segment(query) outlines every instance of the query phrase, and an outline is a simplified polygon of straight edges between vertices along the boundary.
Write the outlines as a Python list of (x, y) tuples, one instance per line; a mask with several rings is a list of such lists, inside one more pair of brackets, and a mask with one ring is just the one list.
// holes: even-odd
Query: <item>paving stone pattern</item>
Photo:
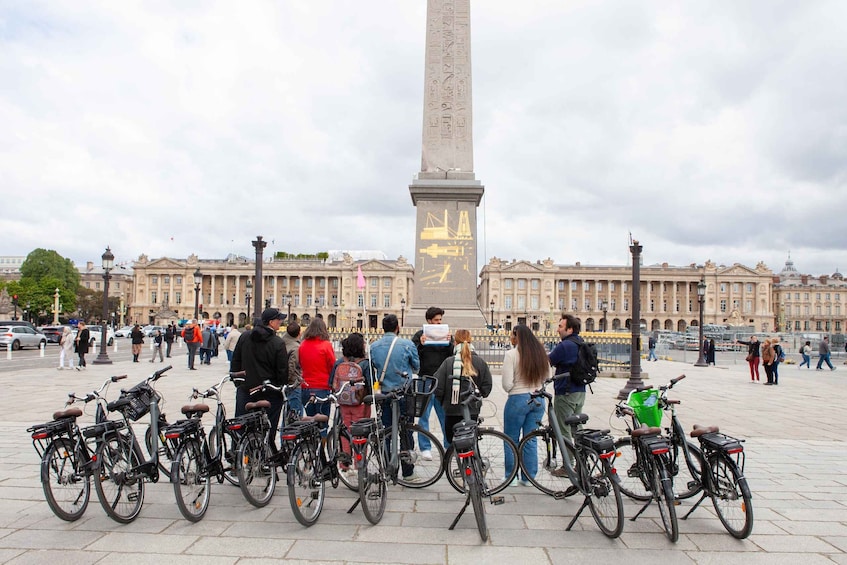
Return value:
[[(621, 538), (612, 541), (601, 535), (587, 509), (570, 533), (563, 530), (580, 504), (575, 500), (557, 501), (525, 486), (504, 490), (506, 504), (487, 507), (491, 541), (481, 543), (470, 508), (453, 532), (447, 529), (464, 500), (443, 479), (430, 488), (415, 490), (389, 486), (388, 508), (380, 525), (370, 526), (359, 509), (346, 514), (356, 495), (342, 487), (328, 490), (325, 506), (317, 524), (305, 529), (292, 517), (283, 480), (269, 506), (258, 510), (245, 501), (236, 487), (214, 484), (209, 512), (199, 524), (184, 521), (174, 503), (172, 486), (166, 482), (148, 485), (142, 515), (133, 523), (121, 526), (105, 516), (94, 494), (84, 517), (71, 524), (54, 517), (46, 504), (39, 480), (38, 460), (25, 429), (35, 422), (46, 421), (70, 391), (85, 392), (97, 387), (109, 374), (130, 373), (126, 387), (144, 378), (150, 365), (119, 361), (111, 366), (90, 366), (86, 372), (33, 369), (0, 370), (0, 415), (0, 563), (103, 564), (257, 564), (283, 561), (293, 563), (546, 563), (553, 564), (623, 562), (628, 564), (737, 563), (847, 563), (847, 460), (842, 427), (847, 418), (843, 392), (847, 369), (820, 372), (783, 365), (779, 386), (752, 385), (745, 365), (702, 368), (670, 361), (646, 363), (650, 384), (661, 384), (682, 373), (689, 375), (670, 395), (682, 401), (678, 412), (687, 430), (694, 424), (719, 424), (723, 431), (746, 439), (747, 475), (754, 497), (755, 530), (747, 540), (737, 541), (724, 530), (707, 501), (686, 521), (680, 521), (680, 542), (671, 545), (663, 534), (653, 507), (634, 522), (626, 521)], [(168, 414), (176, 414), (192, 388), (210, 387), (227, 370), (222, 359), (189, 373), (180, 354), (176, 367), (160, 383)], [(622, 434), (622, 424), (613, 417), (614, 399), (625, 380), (600, 377), (585, 405), (592, 427), (613, 428), (613, 433)], [(496, 388), (485, 408), (486, 422), (500, 428), (505, 395), (495, 374)], [(627, 500), (624, 512), (633, 516), (639, 507)]]

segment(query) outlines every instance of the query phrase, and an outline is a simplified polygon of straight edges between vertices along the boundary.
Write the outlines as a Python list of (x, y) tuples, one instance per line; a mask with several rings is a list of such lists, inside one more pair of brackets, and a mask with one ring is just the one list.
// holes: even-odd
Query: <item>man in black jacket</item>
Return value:
[[(420, 361), (420, 375), (433, 376), (445, 359), (453, 355), (453, 343), (452, 336), (448, 334), (449, 345), (426, 345), (426, 337), (421, 329), (414, 334), (412, 341), (417, 348)], [(433, 395), (418, 422), (422, 429), (429, 431), (430, 414), (434, 408), (440, 424), (443, 438), (446, 438), (445, 419), (445, 412), (443, 406)], [(426, 323), (440, 325), (445, 311), (438, 307), (430, 307), (426, 310), (425, 317)], [(428, 438), (420, 434), (418, 438), (421, 455), (424, 460), (432, 460), (431, 446)]]
[[(235, 416), (246, 413), (245, 405), (250, 402), (262, 399), (268, 400), (271, 404), (268, 414), (272, 429), (277, 429), (283, 404), (282, 396), (275, 391), (266, 391), (250, 396), (249, 391), (267, 380), (276, 386), (282, 386), (288, 384), (288, 358), (285, 343), (277, 334), (282, 321), (287, 316), (275, 308), (269, 308), (263, 311), (260, 325), (255, 326), (252, 330), (242, 333), (235, 347), (230, 367), (231, 372), (246, 371), (245, 381), (237, 390), (236, 397)], [(273, 433), (274, 442), (277, 434)]]

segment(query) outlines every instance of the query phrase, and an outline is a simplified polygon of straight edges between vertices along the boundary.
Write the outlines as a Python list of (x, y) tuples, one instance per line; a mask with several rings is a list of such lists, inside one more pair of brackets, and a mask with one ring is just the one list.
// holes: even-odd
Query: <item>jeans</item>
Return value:
[(830, 355), (831, 354), (827, 353), (825, 354), (821, 354), (816, 368), (821, 369), (824, 362), (828, 365), (831, 370), (834, 369), (834, 368), (830, 360)]
[(289, 409), (295, 413), (301, 418), (304, 413), (304, 407), (302, 397), (302, 389), (295, 389), (288, 398), (288, 405)]
[(810, 370), (810, 355), (802, 354), (803, 361), (802, 362), (799, 366), (798, 368), (802, 368), (805, 364)]
[(779, 361), (775, 360), (774, 361), (772, 367), (773, 384), (778, 384), (778, 367), (780, 363)]
[[(381, 404), (381, 420), (384, 426), (389, 427), (392, 425), (392, 404), (391, 400), (383, 400)], [(400, 442), (400, 451), (414, 451), (414, 442), (413, 435), (409, 430), (404, 434), (400, 434), (399, 440)], [(414, 473), (414, 465), (408, 463), (401, 457), (402, 477), (408, 477)], [(405, 399), (399, 400), (399, 408), (401, 415), (405, 413)], [(390, 447), (390, 437), (386, 437), (386, 451), (389, 457), (391, 456)]]
[(189, 369), (194, 369), (195, 357), (197, 353), (199, 347), (199, 343), (195, 342), (187, 342), (186, 344), (188, 351), (187, 350), (188, 358), (188, 365)]
[(233, 353), (233, 351), (227, 349), (226, 352), (228, 362), (230, 362), (231, 364)]
[[(330, 402), (307, 404), (313, 394), (315, 397), (324, 398), (328, 397), (330, 390), (326, 389), (311, 389), (301, 388), (301, 399), (302, 403), (305, 408), (305, 412), (307, 416), (313, 416), (319, 413), (329, 416), (330, 410)], [(327, 423), (320, 423), (319, 425), (322, 432), (328, 427)], [(291, 407), (290, 402), (288, 407)]]
[(211, 359), (213, 350), (201, 348), (200, 353), (201, 364), (210, 364)]
[[(433, 407), (440, 423), (442, 432), (442, 438), (446, 441), (445, 420), (445, 415), (443, 407), (440, 402), (431, 396), (429, 402), (424, 410), (423, 415), (419, 418), (418, 425), (423, 429), (429, 431), (429, 420)], [(421, 451), (431, 450), (431, 440), (420, 433), (418, 439), (419, 446)], [(446, 443), (444, 445), (445, 451), (450, 445)]]
[[(539, 427), (539, 422), (543, 419), (544, 411), (544, 403), (537, 399), (530, 401), (530, 393), (524, 393), (509, 396), (505, 405), (503, 416), (504, 424), (504, 431), (518, 446), (521, 439)], [(537, 440), (527, 442), (521, 455), (530, 476), (534, 478), (537, 471), (538, 461)], [(509, 450), (505, 450), (505, 472), (506, 476), (510, 475), (516, 464), (513, 453)], [(521, 480), (526, 481), (527, 477), (521, 472)]]
[(171, 353), (173, 342), (171, 341), (167, 341), (166, 344), (166, 357), (171, 357)]
[(653, 361), (653, 360), (657, 361), (659, 359), (658, 358), (656, 354), (655, 348), (649, 348), (649, 352), (648, 356), (647, 361)]

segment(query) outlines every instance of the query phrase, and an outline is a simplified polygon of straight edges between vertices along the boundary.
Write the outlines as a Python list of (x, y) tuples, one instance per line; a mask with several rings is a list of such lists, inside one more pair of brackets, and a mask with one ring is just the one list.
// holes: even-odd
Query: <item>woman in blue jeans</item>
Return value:
[[(544, 405), (541, 399), (530, 400), (530, 393), (539, 388), (550, 373), (549, 361), (544, 347), (526, 325), (518, 325), (512, 331), (510, 338), (513, 348), (506, 352), (502, 370), (502, 386), (509, 395), (504, 410), (504, 432), (518, 445), (522, 437), (537, 429), (544, 414)], [(534, 478), (538, 463), (536, 441), (527, 442), (521, 455), (525, 463), (526, 469)], [(507, 450), (505, 459), (506, 475), (509, 475), (516, 464), (511, 451)], [(529, 485), (527, 477), (522, 474), (512, 484)]]

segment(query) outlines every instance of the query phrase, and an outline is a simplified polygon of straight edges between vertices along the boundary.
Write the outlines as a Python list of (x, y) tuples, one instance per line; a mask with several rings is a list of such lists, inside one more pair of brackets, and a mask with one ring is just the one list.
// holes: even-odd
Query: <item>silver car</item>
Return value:
[(12, 350), (19, 350), (23, 347), (28, 347), (39, 348), (47, 345), (47, 340), (46, 336), (27, 326), (5, 326), (0, 328), (0, 347), (8, 348), (11, 345)]

